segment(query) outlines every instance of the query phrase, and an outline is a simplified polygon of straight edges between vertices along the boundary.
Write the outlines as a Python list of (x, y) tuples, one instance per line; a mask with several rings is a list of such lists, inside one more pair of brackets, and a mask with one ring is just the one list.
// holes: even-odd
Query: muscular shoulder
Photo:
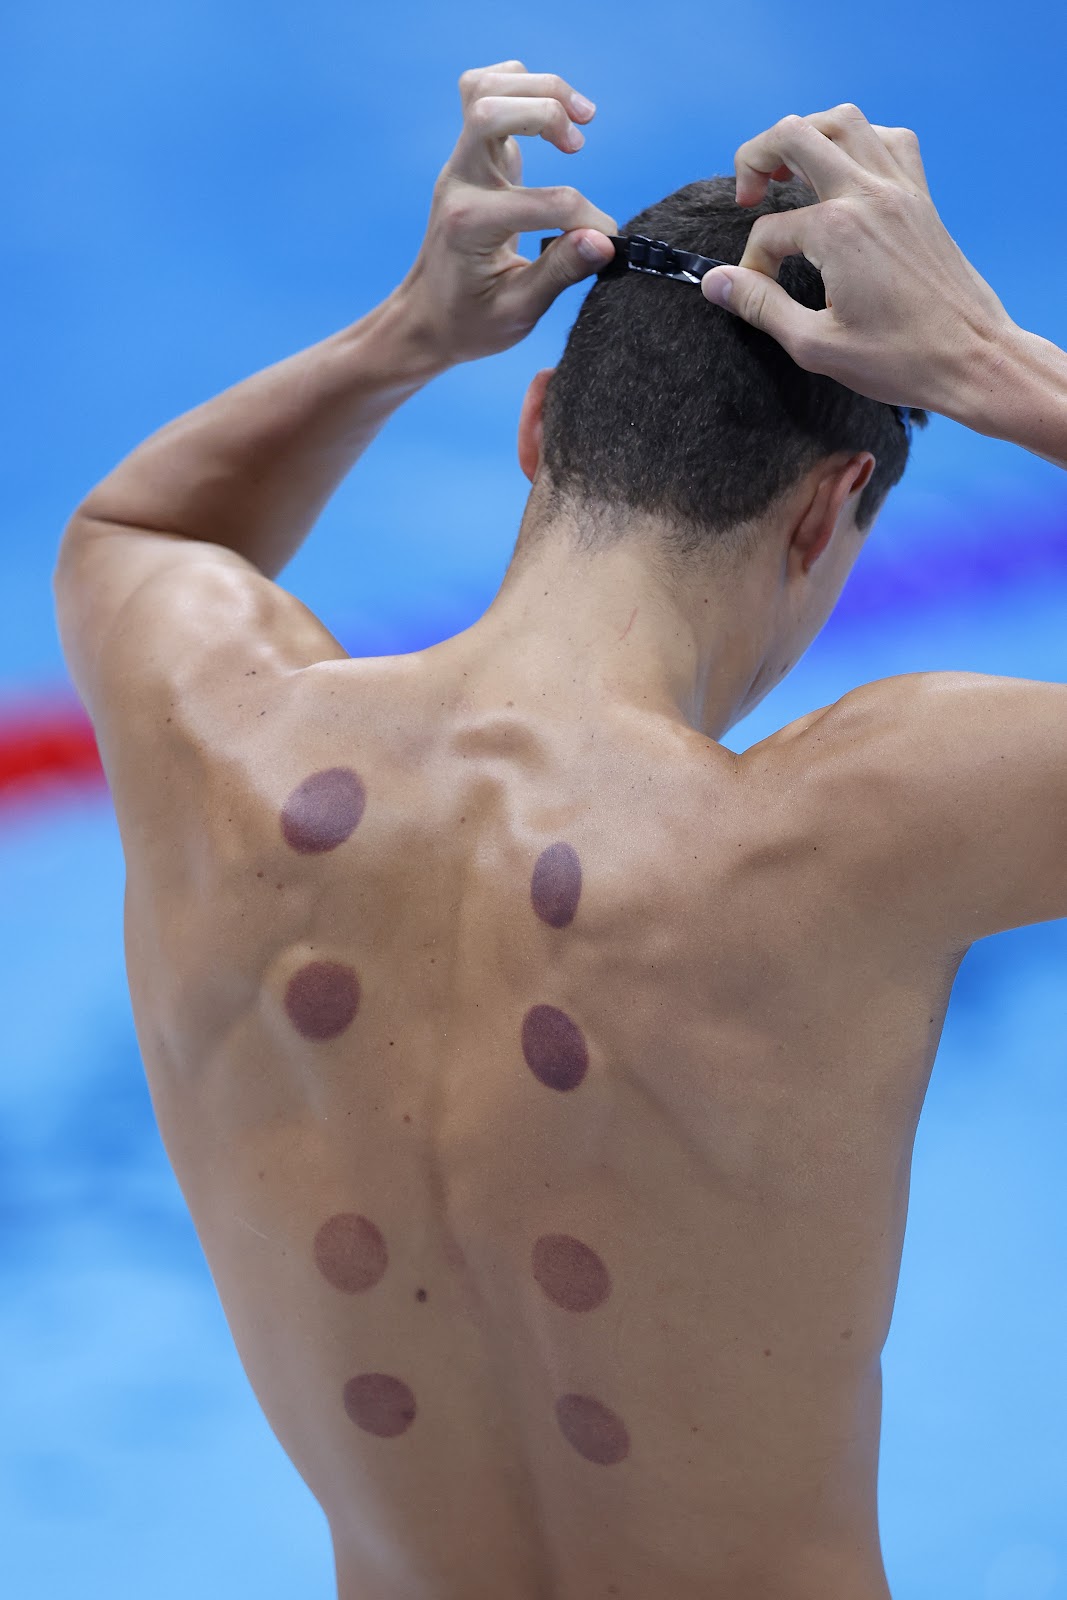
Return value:
[(302, 604), (231, 550), (187, 538), (75, 517), (65, 537), (54, 579), (60, 634), (73, 679), (90, 713), (126, 842), (135, 843), (147, 828), (180, 830), (184, 818), (200, 812), (206, 765), (222, 770), (252, 756), (267, 726), (282, 722), (293, 679), (313, 663), (345, 656), (339, 644)]
[(837, 701), (801, 717), (746, 751), (741, 762), (754, 775), (775, 773), (808, 788), (824, 803), (828, 789), (857, 806), (866, 792), (883, 820), (893, 789), (907, 790), (919, 777), (927, 785), (937, 772), (937, 758), (946, 730), (959, 727), (961, 717), (973, 716), (975, 687), (1001, 681), (963, 672), (918, 672), (870, 682), (848, 692)]
[(928, 937), (947, 948), (960, 950), (976, 939), (1004, 929), (1067, 915), (1067, 686), (965, 672), (917, 672), (865, 684), (752, 748), (744, 758), (752, 778), (782, 784), (829, 835), (859, 888), (870, 897), (871, 915), (892, 916), (905, 936)]

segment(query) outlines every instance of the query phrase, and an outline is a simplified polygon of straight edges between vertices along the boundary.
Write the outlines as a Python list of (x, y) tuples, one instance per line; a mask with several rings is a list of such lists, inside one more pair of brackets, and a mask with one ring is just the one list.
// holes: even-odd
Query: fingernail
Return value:
[(579, 94), (572, 95), (572, 106), (575, 115), (586, 117), (590, 116), (595, 112), (596, 108), (595, 104)]
[(706, 296), (713, 304), (728, 305), (733, 286), (732, 279), (728, 274), (714, 269), (702, 281), (702, 287)]
[(592, 240), (587, 237), (583, 237), (578, 241), (577, 250), (582, 259), (591, 264), (602, 265), (605, 259), (603, 253)]
[(570, 149), (575, 151), (579, 149), (584, 145), (585, 139), (584, 135), (581, 130), (576, 127), (573, 124), (569, 126), (566, 141)]

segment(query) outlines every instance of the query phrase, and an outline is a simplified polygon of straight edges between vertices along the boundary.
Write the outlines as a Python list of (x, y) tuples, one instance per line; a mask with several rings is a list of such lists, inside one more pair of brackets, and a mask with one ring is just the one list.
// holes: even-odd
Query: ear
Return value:
[(543, 430), (543, 410), (546, 391), (555, 369), (549, 368), (538, 371), (531, 381), (523, 401), (518, 428), (518, 456), (520, 467), (527, 478), (533, 483), (541, 459)]
[(829, 544), (847, 502), (856, 502), (870, 478), (876, 465), (876, 458), (869, 452), (859, 452), (843, 462), (823, 470), (817, 481), (812, 498), (793, 534), (792, 551), (800, 558), (804, 573), (809, 572)]

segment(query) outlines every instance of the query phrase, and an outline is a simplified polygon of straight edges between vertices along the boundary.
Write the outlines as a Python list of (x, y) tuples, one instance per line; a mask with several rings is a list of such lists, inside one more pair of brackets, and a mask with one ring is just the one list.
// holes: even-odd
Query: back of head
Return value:
[[(858, 395), (835, 381), (803, 371), (774, 339), (705, 300), (696, 286), (632, 271), (596, 279), (580, 310), (545, 397), (542, 461), (548, 476), (546, 514), (565, 508), (574, 515), (584, 544), (595, 548), (625, 530), (626, 510), (662, 518), (665, 554), (681, 556), (745, 552), (761, 517), (819, 461), (836, 452), (870, 451), (878, 462), (857, 504), (856, 526), (868, 530), (889, 490), (903, 476), (909, 444), (894, 407)], [(690, 183), (630, 220), (623, 229), (731, 263), (739, 263), (753, 222), (760, 215), (817, 203), (816, 193), (803, 180), (771, 181), (759, 207), (738, 207), (733, 178), (717, 177)], [(821, 273), (802, 256), (794, 254), (783, 262), (778, 281), (797, 301), (816, 310), (826, 306)], [(928, 414), (914, 410), (913, 423), (924, 427)]]

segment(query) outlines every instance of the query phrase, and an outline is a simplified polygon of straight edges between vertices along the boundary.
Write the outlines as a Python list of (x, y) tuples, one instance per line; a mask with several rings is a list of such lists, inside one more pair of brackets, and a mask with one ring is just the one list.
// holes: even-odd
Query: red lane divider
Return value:
[(0, 801), (45, 798), (45, 791), (100, 789), (106, 784), (92, 728), (82, 708), (69, 702), (44, 701), (0, 711)]

